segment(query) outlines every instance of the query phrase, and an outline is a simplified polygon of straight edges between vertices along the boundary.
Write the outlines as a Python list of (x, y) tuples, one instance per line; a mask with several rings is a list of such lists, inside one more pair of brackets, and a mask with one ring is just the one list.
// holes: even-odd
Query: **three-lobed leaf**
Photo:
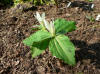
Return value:
[(69, 64), (70, 65), (75, 65), (75, 56), (74, 58), (75, 54), (75, 49), (74, 45), (70, 42), (69, 38), (64, 35), (59, 35), (57, 36), (53, 39), (51, 40), (49, 45), (49, 49), (51, 52), (53, 56), (55, 56), (60, 59), (64, 60), (64, 62)]
[(71, 21), (67, 21), (64, 19), (56, 19), (58, 20), (54, 20), (56, 21), (54, 22), (56, 34), (59, 33), (64, 34), (68, 32), (70, 32), (76, 29), (76, 25), (75, 27), (76, 23), (77, 22)]

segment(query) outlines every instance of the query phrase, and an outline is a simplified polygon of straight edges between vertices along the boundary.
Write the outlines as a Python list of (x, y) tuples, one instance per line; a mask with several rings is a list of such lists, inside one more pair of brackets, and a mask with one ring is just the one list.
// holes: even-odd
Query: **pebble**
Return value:
[(96, 21), (99, 21), (100, 19), (100, 14), (98, 14), (96, 18)]

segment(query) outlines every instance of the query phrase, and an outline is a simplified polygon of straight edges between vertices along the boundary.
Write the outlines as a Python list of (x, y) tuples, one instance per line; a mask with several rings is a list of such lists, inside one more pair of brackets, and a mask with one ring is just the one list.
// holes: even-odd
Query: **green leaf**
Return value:
[(76, 29), (75, 23), (76, 24), (74, 21), (67, 21), (63, 19), (58, 19), (54, 22), (56, 34), (59, 33), (63, 33), (64, 34), (68, 32), (70, 32)]
[(46, 39), (50, 38), (51, 36), (49, 32), (45, 30), (41, 30), (37, 31), (37, 32), (33, 34), (29, 37), (24, 40), (23, 41), (24, 44), (28, 46), (32, 46), (34, 42), (39, 42)]
[(51, 52), (53, 55), (54, 56), (55, 56), (60, 59), (64, 60), (64, 62), (69, 64), (70, 65), (75, 65), (75, 56), (74, 58), (75, 54), (75, 48), (73, 44), (71, 43), (73, 42), (70, 42), (69, 38), (64, 35), (59, 35), (57, 36), (53, 39), (51, 40), (49, 44), (49, 48)]
[(89, 2), (93, 2), (95, 0), (88, 0)]
[(49, 44), (50, 38), (48, 39), (46, 39), (40, 42), (37, 42), (33, 43), (32, 48), (31, 46), (31, 50), (32, 56), (33, 58), (41, 54), (42, 52), (43, 54), (43, 51), (47, 48)]
[(52, 38), (49, 38), (42, 41), (36, 42), (33, 43), (32, 47), (36, 47), (41, 50), (45, 50), (48, 46), (51, 39)]
[(32, 58), (34, 58), (42, 53), (43, 53), (44, 50), (41, 50), (36, 47), (31, 47), (31, 50)]

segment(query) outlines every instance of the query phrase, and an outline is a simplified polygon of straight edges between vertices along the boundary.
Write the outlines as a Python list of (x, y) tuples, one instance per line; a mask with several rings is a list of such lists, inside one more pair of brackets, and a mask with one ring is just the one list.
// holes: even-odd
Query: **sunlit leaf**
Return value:
[(56, 57), (63, 60), (64, 62), (69, 64), (70, 65), (75, 65), (75, 49), (74, 45), (70, 42), (69, 38), (63, 35), (60, 35), (56, 37), (50, 41), (50, 43), (49, 48), (53, 56), (57, 56)]

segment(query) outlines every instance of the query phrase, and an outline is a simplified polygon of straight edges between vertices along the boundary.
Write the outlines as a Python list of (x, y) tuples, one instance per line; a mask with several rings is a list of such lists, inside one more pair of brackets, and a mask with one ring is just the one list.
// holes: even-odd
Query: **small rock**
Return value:
[(84, 58), (83, 63), (86, 64), (90, 64), (91, 60), (89, 59), (85, 60)]
[(69, 2), (67, 6), (67, 8), (71, 6), (72, 2)]
[(37, 71), (40, 73), (44, 73), (45, 72), (45, 68), (41, 66), (39, 66), (38, 68), (37, 66)]
[(17, 61), (13, 61), (12, 65), (17, 66), (18, 65), (20, 61), (18, 59)]
[(96, 18), (96, 21), (99, 21), (100, 19), (100, 14), (98, 14)]
[(66, 17), (70, 17), (72, 15), (67, 13), (66, 12)]

